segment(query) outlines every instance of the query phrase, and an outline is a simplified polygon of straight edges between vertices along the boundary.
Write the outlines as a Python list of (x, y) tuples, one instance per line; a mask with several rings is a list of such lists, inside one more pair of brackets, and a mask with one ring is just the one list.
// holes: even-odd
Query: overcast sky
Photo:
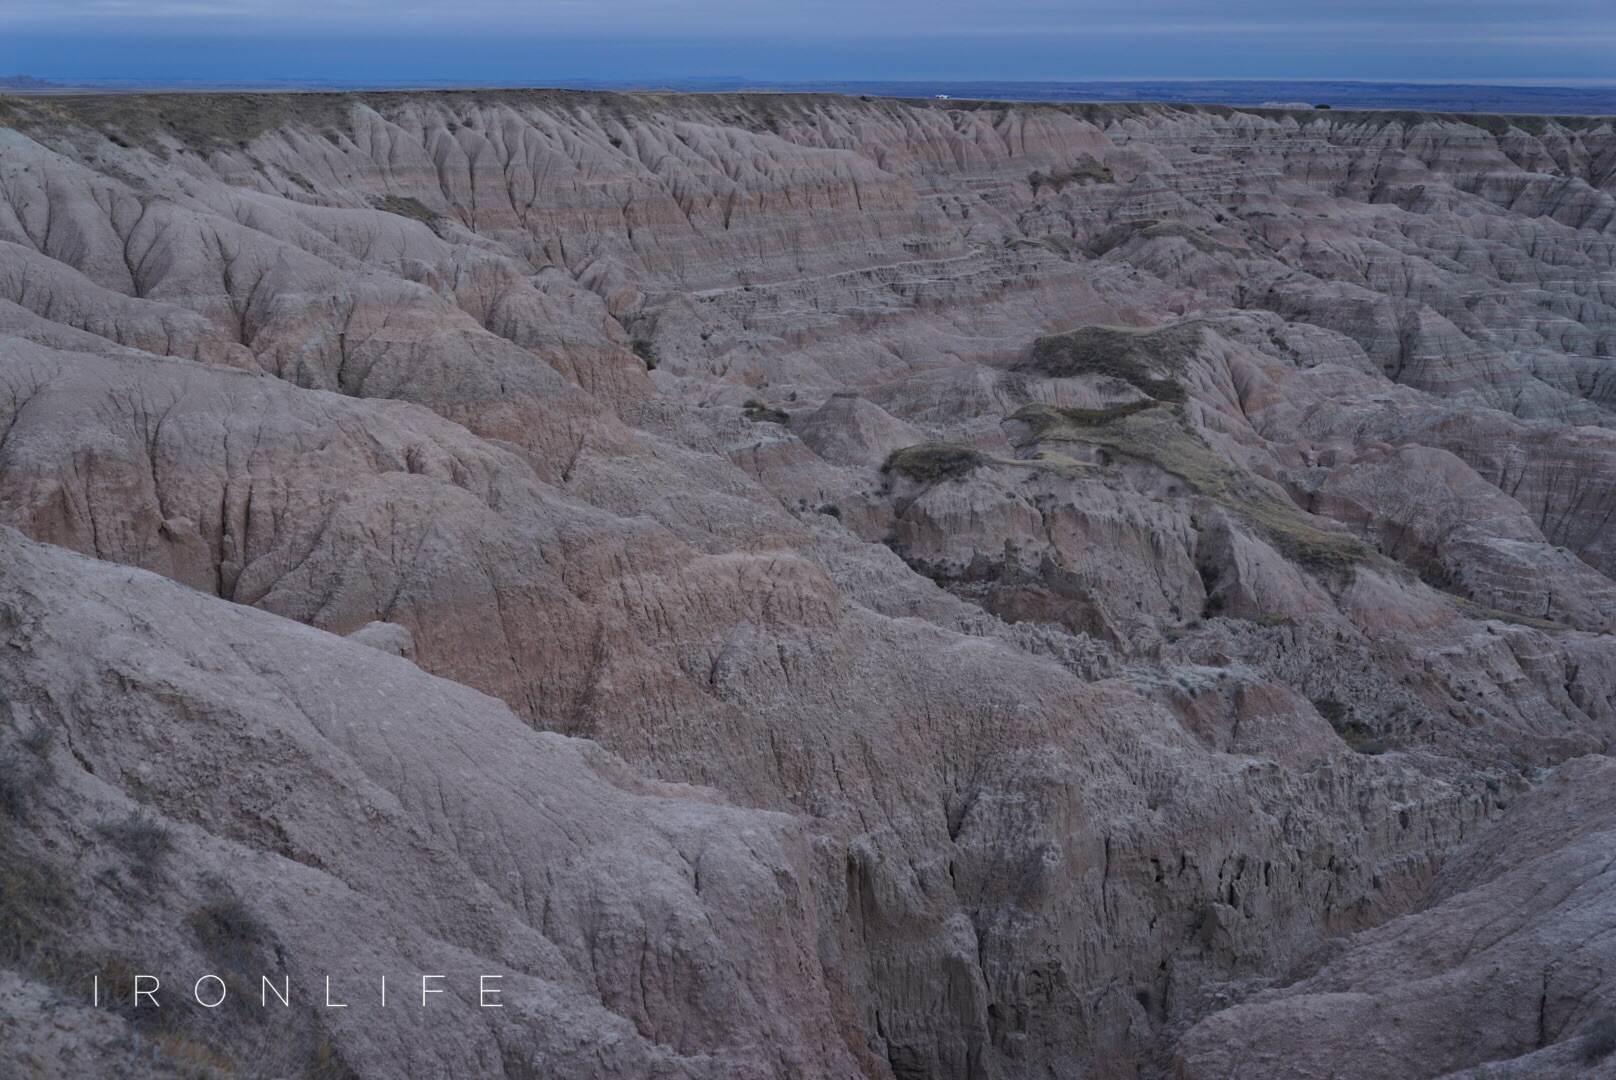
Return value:
[(863, 0), (98, 0), (0, 0), (0, 72), (55, 77), (534, 81), (734, 76), (753, 79), (1058, 79), (1195, 77), (1509, 80), (1616, 79), (1616, 0)]

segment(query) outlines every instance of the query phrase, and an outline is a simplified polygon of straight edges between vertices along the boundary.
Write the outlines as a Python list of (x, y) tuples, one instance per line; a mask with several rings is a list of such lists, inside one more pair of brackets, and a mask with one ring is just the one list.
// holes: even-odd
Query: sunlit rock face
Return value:
[[(1492, 1060), (1548, 1071), (1613, 1067), (1593, 1052), (1616, 997), (1582, 934), (1608, 905), (1596, 873), (1616, 702), (1616, 132), (1606, 120), (1264, 110), (505, 91), (426, 94), (0, 98), (0, 842), (5, 848), (0, 1061), (25, 1075), (184, 1075), (205, 1047), (210, 1069), (333, 1076), (1017, 1078), (1171, 1076), (1325, 1075), (1369, 1041), (1364, 1076), (1485, 1076)], [(175, 992), (161, 1025), (126, 997), (96, 1011), (81, 988), (98, 972), (115, 988), (147, 962)], [(248, 988), (252, 1010), (226, 1014), (185, 1004), (189, 985), (214, 968)], [(443, 971), (444, 998), (371, 1010), (372, 985)], [(285, 1016), (257, 1010), (263, 974), (305, 991)], [(324, 977), (356, 990), (346, 1012), (323, 1006)], [(480, 1008), (481, 976), (500, 977), (502, 1010)]]

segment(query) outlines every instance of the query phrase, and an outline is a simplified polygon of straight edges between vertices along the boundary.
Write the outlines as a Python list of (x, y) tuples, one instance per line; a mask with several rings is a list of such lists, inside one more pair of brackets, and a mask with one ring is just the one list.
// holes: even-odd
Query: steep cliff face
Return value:
[[(19, 861), (72, 886), (81, 939), (10, 950), (0, 1000), (24, 1030), (64, 982), (135, 952), (130, 926), (201, 964), (192, 912), (236, 896), (299, 982), (340, 953), (355, 980), (427, 963), (508, 973), (499, 1020), (466, 1008), (380, 1030), (309, 1012), (297, 1038), (362, 1075), (432, 1075), (1013, 1077), (1220, 1074), (1219, 1025), (1293, 1025), (1278, 1004), (1217, 1011), (1283, 977), (1326, 942), (1449, 899), (1445, 866), (1554, 765), (1606, 751), (1616, 730), (1616, 134), (1605, 121), (760, 97), (489, 93), (383, 95), (190, 95), (0, 101), (0, 520), (53, 550), (4, 533), (10, 773), (31, 780), (4, 827)], [(168, 1035), (62, 1003), (83, 1036), (18, 1042), (28, 1060), (86, 1060), (208, 1031), (199, 1016)], [(96, 876), (134, 799), (184, 855), (150, 868), (147, 912)], [(244, 1026), (220, 1053), (242, 1071), (272, 1035)], [(1433, 1055), (1423, 1076), (1477, 1063)]]

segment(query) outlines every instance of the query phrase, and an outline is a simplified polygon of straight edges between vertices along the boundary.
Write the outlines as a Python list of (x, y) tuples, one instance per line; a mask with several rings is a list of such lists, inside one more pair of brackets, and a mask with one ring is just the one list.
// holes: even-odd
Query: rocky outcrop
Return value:
[[(1456, 874), (1558, 784), (1576, 786), (1616, 737), (1616, 484), (1611, 127), (1543, 120), (1169, 107), (922, 103), (788, 95), (688, 97), (514, 91), (375, 95), (189, 95), (0, 100), (0, 520), (51, 549), (3, 533), (6, 845), (31, 882), (57, 881), (83, 939), (0, 954), (0, 1008), (22, 1032), (47, 1013), (67, 1019), (15, 1052), (63, 1070), (209, 1030), (149, 1031), (132, 1012), (88, 1012), (60, 987), (139, 952), (133, 926), (187, 970), (208, 960), (209, 918), (252, 919), (247, 953), (302, 983), (327, 962), (351, 979), (427, 965), (504, 974), (506, 1013), (299, 1014), (294, 1039), (242, 1025), (217, 1046), (227, 1068), (282, 1045), (291, 1073), (324, 1055), (361, 1075), (912, 1077), (1219, 1075), (1254, 1067), (1227, 1046), (1283, 1038), (1313, 994), (1336, 949), (1411, 950), (1396, 928), (1457, 903)], [(1557, 908), (1521, 901), (1521, 920), (1547, 954), (1570, 956)], [(1501, 1026), (1487, 1054), (1570, 1054), (1570, 1013), (1538, 1051)], [(130, 833), (167, 836), (146, 879)], [(1428, 1059), (1448, 1071), (1485, 1064), (1458, 1053)]]
[(918, 428), (893, 418), (878, 406), (864, 400), (853, 391), (838, 391), (829, 400), (795, 426), (795, 432), (813, 451), (830, 464), (854, 468), (879, 466), (896, 450), (926, 441), (925, 436)]
[[(220, 1017), (185, 1003), (195, 979), (222, 970), (238, 997), (258, 997), (260, 974), (292, 985), (297, 1018), (311, 1033), (307, 1058), (283, 1062), (288, 1071), (316, 1071), (322, 1044), (358, 1075), (452, 1076), (493, 1071), (532, 1075), (852, 1075), (866, 1057), (818, 967), (813, 829), (788, 815), (728, 808), (713, 792), (648, 781), (596, 746), (530, 730), (499, 701), (425, 674), (407, 662), (264, 613), (211, 600), (164, 580), (33, 544), (9, 529), (0, 532), (8, 736), (37, 732), (25, 753), (49, 767), (6, 828), (9, 910), (39, 897), (19, 895), (16, 878), (33, 868), (59, 894), (57, 918), (7, 942), (30, 960), (51, 957), (69, 995), (61, 1022), (37, 1030), (21, 1016), (4, 1052), (16, 1068), (51, 1074), (86, 1042), (180, 1066), (193, 1045), (243, 1069), (255, 1040), (283, 1052), (297, 1043), (248, 1003)], [(175, 1018), (159, 1021), (116, 986), (137, 972), (156, 974)], [(116, 1023), (77, 994), (91, 972), (122, 994)], [(407, 994), (430, 972), (444, 972), (442, 1006), (411, 1008)], [(322, 1007), (327, 976), (335, 989), (346, 1010)], [(383, 1009), (379, 980), (390, 975), (396, 998)]]
[(1552, 547), (1520, 502), (1505, 495), (1450, 452), (1413, 445), (1383, 456), (1376, 450), (1332, 470), (1312, 496), (1312, 507), (1323, 515), (1355, 525), (1388, 554), (1430, 579), (1448, 586), (1484, 606), (1591, 629), (1607, 629), (1616, 617), (1616, 589), (1611, 581), (1565, 549)]
[(1610, 855), (1616, 818), (1612, 792), (1616, 760), (1592, 756), (1563, 767), (1541, 787), (1520, 799), (1485, 836), (1442, 870), (1420, 910), (1328, 948), (1283, 988), (1266, 992), (1198, 1024), (1179, 1044), (1175, 1075), (1186, 1078), (1264, 1075), (1377, 1078), (1494, 1077), (1523, 1072), (1544, 1076), (1607, 1076), (1616, 1068), (1616, 987), (1612, 987), (1609, 927), (1616, 895)]

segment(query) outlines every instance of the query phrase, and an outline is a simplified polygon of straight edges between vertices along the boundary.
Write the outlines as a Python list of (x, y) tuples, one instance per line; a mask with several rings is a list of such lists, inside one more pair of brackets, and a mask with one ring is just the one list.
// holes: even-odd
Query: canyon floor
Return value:
[[(1616, 389), (1616, 129), (1604, 118), (733, 95), (472, 92), (0, 96), (0, 1074), (26, 1077), (860, 1078), (883, 1080), (1616, 1077)], [(133, 997), (137, 972), (161, 977), (161, 1008)], [(211, 1010), (191, 990), (211, 973), (229, 994)], [(412, 998), (423, 973), (446, 975), (427, 1005)], [(498, 976), (500, 1008), (482, 1008), (480, 977)]]

